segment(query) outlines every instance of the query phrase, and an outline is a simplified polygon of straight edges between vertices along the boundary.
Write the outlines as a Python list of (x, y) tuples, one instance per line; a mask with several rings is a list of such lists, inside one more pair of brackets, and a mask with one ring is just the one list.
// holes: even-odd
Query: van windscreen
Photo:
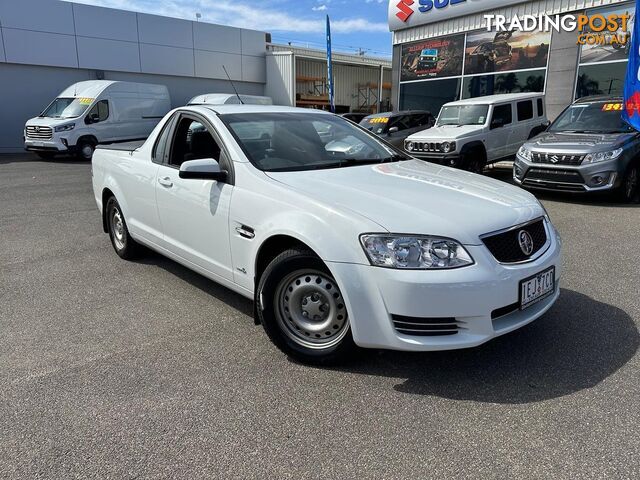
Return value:
[(54, 100), (40, 116), (41, 117), (56, 118), (76, 118), (84, 114), (88, 107), (93, 103), (94, 99), (92, 98), (84, 98), (80, 97), (76, 98), (67, 98), (59, 97)]

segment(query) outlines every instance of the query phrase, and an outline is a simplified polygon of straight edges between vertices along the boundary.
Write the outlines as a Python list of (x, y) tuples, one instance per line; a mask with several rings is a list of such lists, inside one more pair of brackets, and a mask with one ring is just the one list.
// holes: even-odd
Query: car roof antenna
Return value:
[(222, 65), (222, 67), (238, 99), (240, 103), (240, 104), (244, 105), (244, 103), (237, 90), (236, 89), (234, 84), (224, 65)]

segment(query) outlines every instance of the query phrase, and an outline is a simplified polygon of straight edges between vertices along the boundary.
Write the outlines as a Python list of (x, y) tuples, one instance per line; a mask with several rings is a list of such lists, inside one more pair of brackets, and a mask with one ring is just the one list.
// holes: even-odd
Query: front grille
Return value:
[(533, 163), (546, 164), (571, 165), (577, 166), (581, 164), (584, 158), (584, 155), (572, 155), (556, 154), (540, 153), (534, 152), (531, 159)]
[(34, 139), (51, 139), (53, 132), (51, 127), (43, 126), (26, 126), (26, 137)]
[(586, 190), (585, 185), (573, 184), (567, 184), (541, 181), (525, 180), (522, 185), (533, 189), (544, 189), (561, 191), (572, 192), (585, 192)]
[(444, 318), (410, 317), (396, 315), (392, 315), (392, 321), (397, 332), (409, 336), (445, 336), (454, 335), (459, 332), (459, 326), (455, 318)]
[(418, 152), (434, 152), (438, 153), (442, 152), (441, 147), (442, 143), (428, 142), (414, 142), (413, 150), (410, 150), (411, 153)]
[[(495, 258), (502, 263), (515, 263), (527, 261), (536, 255), (544, 246), (547, 242), (547, 236), (543, 218), (521, 227), (514, 228), (506, 232), (483, 237), (482, 240)], [(521, 231), (526, 231), (531, 237), (533, 241), (533, 251), (528, 255), (524, 253), (519, 241), (519, 236)]]
[(526, 175), (526, 179), (534, 179), (546, 181), (565, 183), (584, 184), (584, 180), (578, 171), (555, 169), (530, 168)]

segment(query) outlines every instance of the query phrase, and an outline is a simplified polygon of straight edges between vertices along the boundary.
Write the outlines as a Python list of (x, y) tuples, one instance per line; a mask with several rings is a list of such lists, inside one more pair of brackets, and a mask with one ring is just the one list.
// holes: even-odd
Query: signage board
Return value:
[(511, 5), (525, 2), (521, 0), (390, 0), (388, 9), (389, 29), (394, 31), (447, 20), (453, 18), (501, 8)]

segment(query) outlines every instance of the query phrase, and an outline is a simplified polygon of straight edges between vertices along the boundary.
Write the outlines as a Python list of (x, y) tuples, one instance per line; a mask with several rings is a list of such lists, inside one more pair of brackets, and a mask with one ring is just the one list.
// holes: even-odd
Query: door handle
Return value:
[(158, 178), (158, 183), (163, 186), (169, 188), (173, 186), (173, 184), (171, 181), (170, 177), (164, 177), (162, 178)]

